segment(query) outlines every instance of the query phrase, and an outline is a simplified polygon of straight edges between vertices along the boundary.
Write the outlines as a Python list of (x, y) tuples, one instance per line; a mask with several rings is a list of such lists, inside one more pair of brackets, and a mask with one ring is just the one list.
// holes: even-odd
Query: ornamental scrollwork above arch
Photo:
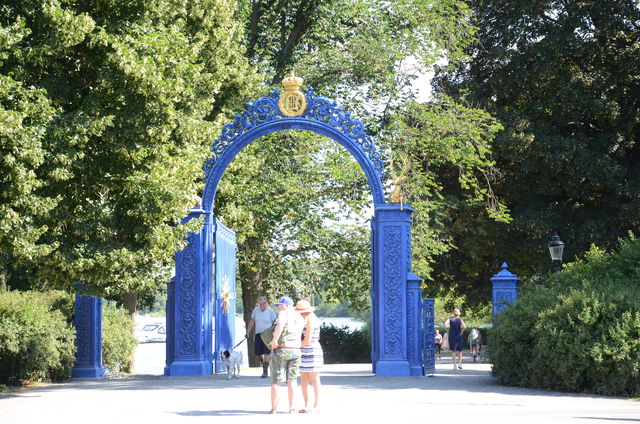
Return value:
[[(372, 137), (367, 134), (364, 125), (361, 121), (351, 118), (350, 113), (342, 110), (335, 101), (321, 96), (316, 96), (312, 88), (307, 88), (305, 93), (307, 106), (303, 114), (297, 117), (323, 123), (335, 128), (351, 140), (353, 144), (363, 151), (371, 162), (378, 175), (380, 181), (384, 181), (384, 163), (381, 155)], [(214, 165), (227, 148), (233, 145), (237, 138), (248, 131), (264, 124), (282, 119), (291, 119), (282, 114), (278, 104), (281, 92), (274, 88), (269, 95), (249, 104), (243, 112), (235, 115), (234, 121), (224, 126), (220, 137), (214, 141), (211, 151), (211, 157), (204, 162), (204, 175), (205, 181)]]

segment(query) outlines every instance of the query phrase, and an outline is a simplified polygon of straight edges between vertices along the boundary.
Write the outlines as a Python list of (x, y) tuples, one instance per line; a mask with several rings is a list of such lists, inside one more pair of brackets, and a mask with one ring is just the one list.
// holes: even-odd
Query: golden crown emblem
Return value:
[(299, 89), (304, 81), (302, 77), (296, 76), (294, 71), (292, 70), (289, 76), (282, 79), (282, 84), (285, 89), (284, 93), (281, 94), (279, 101), (279, 109), (284, 116), (291, 117), (295, 117), (303, 114), (306, 108), (306, 99), (304, 94)]
[(300, 77), (295, 75), (295, 71), (292, 70), (288, 76), (284, 78), (281, 82), (285, 89), (285, 91), (299, 91), (299, 89), (302, 85), (304, 80)]

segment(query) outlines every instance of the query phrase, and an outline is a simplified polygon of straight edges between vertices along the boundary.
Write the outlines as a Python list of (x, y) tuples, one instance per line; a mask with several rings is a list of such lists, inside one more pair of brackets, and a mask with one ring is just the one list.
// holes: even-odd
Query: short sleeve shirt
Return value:
[(252, 311), (251, 317), (255, 322), (255, 330), (256, 334), (259, 334), (268, 328), (272, 326), (277, 316), (275, 311), (271, 307), (267, 307), (263, 312), (258, 305)]
[(292, 309), (287, 309), (287, 310), (279, 312), (278, 318), (278, 322), (286, 323), (284, 341), (283, 346), (288, 347), (301, 347), (302, 339), (302, 335), (305, 325), (305, 321), (299, 313)]

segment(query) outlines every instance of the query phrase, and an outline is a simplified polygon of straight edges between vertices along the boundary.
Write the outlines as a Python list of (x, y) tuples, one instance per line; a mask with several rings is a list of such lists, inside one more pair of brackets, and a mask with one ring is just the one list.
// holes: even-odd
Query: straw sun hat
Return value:
[(299, 300), (296, 305), (295, 309), (297, 312), (302, 313), (312, 312), (316, 309), (315, 308), (311, 306), (309, 302), (306, 300)]

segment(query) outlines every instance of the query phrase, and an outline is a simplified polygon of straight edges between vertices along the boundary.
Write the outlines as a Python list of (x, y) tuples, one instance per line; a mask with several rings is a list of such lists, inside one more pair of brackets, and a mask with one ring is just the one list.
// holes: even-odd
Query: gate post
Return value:
[(83, 296), (76, 292), (75, 299), (75, 315), (74, 322), (76, 330), (76, 361), (71, 374), (71, 378), (100, 378), (104, 377), (104, 369), (102, 361), (102, 299), (94, 296)]
[(394, 203), (376, 205), (375, 214), (375, 223), (376, 227), (373, 254), (374, 269), (373, 292), (376, 296), (372, 299), (375, 322), (373, 327), (378, 336), (373, 338), (375, 356), (373, 365), (376, 375), (385, 376), (407, 376), (412, 375), (408, 352), (410, 343), (415, 344), (414, 337), (409, 341), (409, 329), (408, 322), (411, 316), (418, 318), (418, 313), (414, 309), (414, 300), (409, 309), (408, 278), (411, 267), (411, 216), (413, 209), (407, 204)]
[(423, 374), (422, 347), (423, 342), (421, 316), (421, 304), (422, 292), (421, 285), (422, 279), (411, 272), (407, 272), (407, 317), (408, 323), (407, 327), (408, 355), (411, 376), (420, 376)]
[[(183, 250), (176, 253), (175, 266), (175, 276), (170, 284), (169, 295), (167, 301), (167, 362), (164, 371), (164, 376), (199, 376), (212, 374), (211, 347), (207, 350), (207, 340), (212, 340), (205, 333), (207, 318), (204, 313), (211, 311), (206, 306), (210, 299), (210, 286), (207, 291), (204, 262), (206, 253), (204, 247), (206, 236), (206, 226), (199, 234), (191, 233), (187, 236), (187, 244)], [(185, 223), (195, 218), (199, 218), (206, 212), (200, 207), (194, 207), (183, 221)]]
[(492, 294), (493, 316), (494, 323), (498, 313), (505, 309), (509, 303), (514, 303), (517, 299), (517, 291), (519, 278), (508, 270), (508, 266), (506, 262), (501, 265), (502, 270), (496, 274), (490, 279), (492, 283)]
[(435, 374), (435, 340), (434, 311), (434, 298), (422, 298), (423, 306), (423, 356), (424, 364), (423, 375), (431, 375)]

